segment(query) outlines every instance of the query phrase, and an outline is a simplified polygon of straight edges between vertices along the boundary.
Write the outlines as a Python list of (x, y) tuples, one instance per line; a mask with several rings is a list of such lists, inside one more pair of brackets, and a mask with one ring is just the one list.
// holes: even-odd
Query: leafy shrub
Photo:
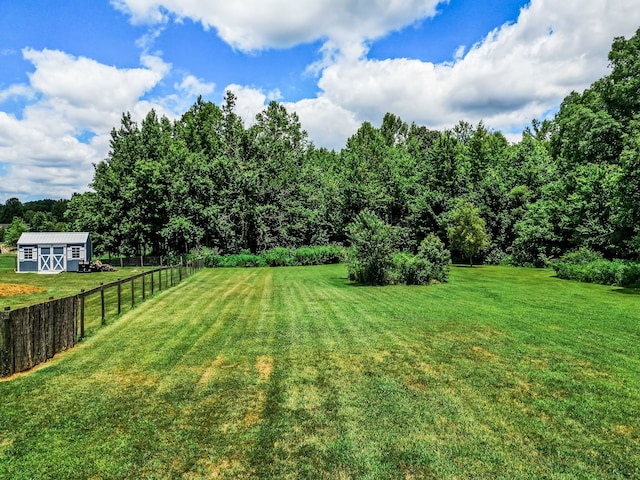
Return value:
[(601, 254), (584, 247), (582, 247), (577, 250), (567, 253), (561, 257), (561, 261), (565, 263), (574, 264), (585, 264), (603, 259)]
[(404, 283), (411, 284), (415, 271), (414, 261), (416, 256), (406, 252), (397, 252), (392, 255), (392, 261), (389, 270), (385, 273), (389, 284), (397, 284)]
[(266, 265), (271, 267), (286, 266), (291, 265), (293, 261), (290, 250), (285, 248), (274, 248), (274, 249), (260, 253), (262, 259)]
[(361, 212), (347, 228), (349, 238), (351, 245), (350, 256), (348, 266), (349, 278), (363, 284), (374, 285), (389, 284), (388, 271), (392, 263), (391, 227), (378, 218), (374, 213), (365, 210)]
[(591, 283), (596, 283), (606, 285), (629, 286), (636, 286), (640, 285), (640, 264), (619, 260), (613, 260), (611, 261), (603, 259), (601, 255), (586, 248), (583, 248), (576, 251), (568, 253), (563, 256), (558, 260), (552, 262), (552, 266), (559, 278), (574, 280)]
[(244, 250), (239, 254), (234, 254), (219, 256), (217, 266), (222, 267), (259, 267), (266, 266), (266, 263), (264, 259), (258, 255), (251, 254), (248, 250)]
[(325, 246), (299, 247), (293, 251), (293, 264), (301, 266), (308, 265), (315, 265), (336, 264), (342, 261), (345, 254), (343, 247), (336, 245), (329, 245)]
[(442, 282), (447, 282), (451, 260), (451, 254), (445, 247), (443, 242), (434, 234), (429, 234), (421, 243), (418, 250), (417, 258), (430, 265), (430, 277), (428, 281), (435, 280)]
[(502, 265), (511, 261), (510, 257), (503, 251), (499, 248), (493, 247), (486, 252), (484, 259), (484, 263), (488, 265)]
[(244, 250), (239, 254), (220, 255), (218, 249), (201, 248), (197, 250), (198, 258), (204, 258), (205, 266), (210, 268), (219, 267), (260, 267), (267, 266), (271, 267), (288, 266), (318, 265), (339, 263), (344, 260), (345, 254), (344, 248), (338, 245), (330, 245), (326, 246), (301, 247), (293, 250), (280, 247), (265, 251), (257, 255)]

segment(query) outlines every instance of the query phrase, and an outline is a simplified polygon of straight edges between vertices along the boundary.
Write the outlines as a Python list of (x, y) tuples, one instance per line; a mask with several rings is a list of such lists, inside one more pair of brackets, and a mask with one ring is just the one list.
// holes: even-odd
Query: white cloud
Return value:
[(0, 103), (12, 98), (18, 98), (20, 97), (29, 99), (34, 97), (35, 93), (33, 89), (26, 85), (22, 84), (16, 84), (11, 86), (4, 90), (0, 90)]
[(217, 0), (111, 0), (115, 7), (131, 16), (133, 22), (139, 24), (149, 24), (166, 23), (171, 16), (178, 19), (187, 18), (202, 24), (204, 28), (215, 28), (222, 39), (235, 48), (246, 51), (275, 47), (282, 48), (327, 38), (342, 46), (349, 44), (359, 45), (363, 39), (374, 39), (425, 18), (435, 15), (440, 0), (396, 0), (392, 1), (378, 0), (365, 1), (359, 0), (303, 0), (293, 2), (289, 0), (249, 0), (239, 1)]
[(425, 124), (433, 128), (448, 128), (463, 120), (476, 122), (482, 119), (491, 127), (507, 131), (527, 123), (534, 117), (539, 117), (560, 103), (565, 96), (573, 90), (581, 91), (607, 72), (607, 54), (614, 36), (633, 34), (640, 22), (640, 10), (634, 7), (635, 0), (599, 0), (586, 3), (578, 0), (567, 0), (559, 4), (553, 0), (534, 0), (521, 13), (516, 23), (505, 25), (488, 34), (483, 40), (453, 62), (438, 64), (403, 58), (383, 60), (368, 59), (364, 56), (336, 56), (335, 61), (322, 70), (319, 85), (322, 91), (319, 96), (329, 106), (337, 105), (350, 112), (359, 120), (379, 122), (387, 111), (397, 114), (405, 120)]
[(175, 84), (174, 87), (177, 90), (185, 93), (191, 97), (196, 97), (199, 95), (207, 95), (213, 92), (215, 88), (215, 83), (208, 83), (192, 75), (185, 75), (181, 83), (179, 84)]
[[(120, 69), (83, 57), (75, 57), (62, 51), (25, 49), (22, 56), (33, 63), (35, 70), (29, 75), (30, 86), (14, 85), (0, 92), (0, 98), (20, 94), (36, 99), (24, 108), (21, 119), (0, 111), (0, 161), (3, 167), (0, 176), (3, 196), (57, 196), (69, 198), (73, 192), (85, 190), (92, 177), (93, 164), (105, 159), (109, 146), (110, 130), (119, 124), (122, 112), (131, 111), (134, 118), (142, 119), (152, 107), (160, 114), (171, 113), (159, 103), (139, 100), (165, 76), (171, 67), (159, 58), (147, 54), (141, 58), (142, 68)], [(95, 134), (89, 142), (82, 142), (76, 138), (86, 131)]]
[(306, 99), (293, 103), (284, 103), (289, 112), (296, 112), (302, 125), (315, 145), (332, 149), (339, 150), (345, 146), (346, 138), (356, 132), (361, 123), (356, 117), (355, 113), (337, 104), (332, 103), (326, 96), (314, 99)]

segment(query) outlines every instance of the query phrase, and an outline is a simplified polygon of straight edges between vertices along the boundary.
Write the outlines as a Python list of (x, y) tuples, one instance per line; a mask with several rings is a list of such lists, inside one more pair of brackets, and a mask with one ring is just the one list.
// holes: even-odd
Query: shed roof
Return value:
[(21, 235), (17, 243), (19, 245), (23, 244), (25, 245), (48, 244), (82, 244), (86, 243), (89, 237), (89, 232), (23, 232)]

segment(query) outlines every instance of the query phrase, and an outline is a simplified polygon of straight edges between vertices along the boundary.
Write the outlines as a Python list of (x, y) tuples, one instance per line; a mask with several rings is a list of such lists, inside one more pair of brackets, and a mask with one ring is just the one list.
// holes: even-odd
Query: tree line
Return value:
[(139, 125), (124, 113), (119, 128), (113, 130), (108, 158), (96, 165), (90, 192), (73, 195), (66, 214), (69, 229), (93, 232), (95, 245), (105, 254), (181, 253), (204, 247), (223, 253), (260, 252), (279, 247), (348, 243), (348, 226), (362, 211), (370, 212), (392, 228), (394, 241), (413, 252), (430, 233), (448, 243), (456, 205), (464, 202), (480, 213), (487, 238), (479, 260), (495, 263), (507, 259), (517, 265), (538, 265), (582, 246), (612, 258), (635, 259), (640, 255), (640, 28), (632, 38), (615, 37), (609, 54), (610, 72), (581, 93), (573, 92), (564, 99), (554, 120), (533, 121), (516, 144), (510, 144), (502, 133), (462, 121), (450, 130), (435, 131), (386, 113), (379, 128), (365, 121), (339, 152), (315, 147), (301, 127), (298, 116), (272, 101), (248, 128), (235, 112), (235, 97), (228, 92), (221, 106), (200, 99), (174, 123), (152, 110)]
[(14, 197), (7, 199), (5, 204), (0, 204), (0, 242), (5, 242), (14, 246), (21, 233), (28, 230), (35, 231), (64, 231), (67, 227), (65, 220), (65, 215), (69, 201), (70, 200), (62, 199), (57, 200), (49, 199), (30, 201), (23, 204), (18, 198)]

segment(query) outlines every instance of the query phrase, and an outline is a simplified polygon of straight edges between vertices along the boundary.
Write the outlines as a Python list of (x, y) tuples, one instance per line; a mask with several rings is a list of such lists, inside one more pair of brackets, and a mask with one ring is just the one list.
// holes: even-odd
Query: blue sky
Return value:
[(199, 95), (218, 104), (228, 88), (238, 96), (238, 111), (248, 125), (269, 100), (276, 99), (298, 114), (311, 140), (317, 145), (340, 149), (364, 120), (378, 125), (386, 111), (431, 128), (448, 129), (461, 120), (483, 123), (515, 140), (530, 120), (552, 114), (567, 93), (583, 89), (607, 72), (607, 55), (613, 36), (631, 36), (640, 25), (640, 16), (633, 0), (563, 0), (448, 1), (429, 0), (363, 1), (355, 0), (245, 0), (233, 2), (216, 0), (60, 0), (0, 0), (0, 203), (15, 195), (24, 201), (39, 198), (68, 198), (74, 192), (87, 190), (94, 164), (107, 156), (110, 129), (118, 126), (122, 111), (130, 111), (138, 121), (152, 108), (172, 119), (183, 113)]

